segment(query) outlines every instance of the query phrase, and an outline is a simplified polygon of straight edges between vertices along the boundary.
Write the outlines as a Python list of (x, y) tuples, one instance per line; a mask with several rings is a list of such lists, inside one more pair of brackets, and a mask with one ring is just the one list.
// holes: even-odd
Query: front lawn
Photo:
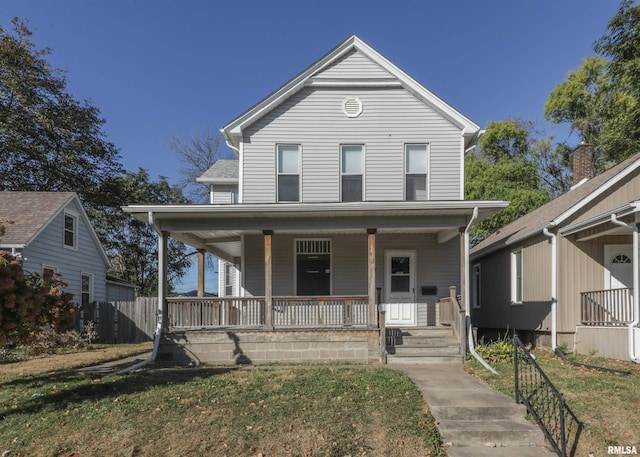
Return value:
[(403, 373), (391, 369), (352, 366), (245, 369), (208, 367), (193, 369), (165, 369), (144, 371), (128, 375), (103, 377), (81, 373), (71, 368), (73, 362), (58, 359), (59, 370), (35, 370), (39, 360), (21, 362), (23, 369), (4, 371), (18, 364), (0, 364), (0, 452), (9, 451), (4, 457), (31, 456), (187, 456), (198, 455), (227, 456), (403, 456), (440, 456), (439, 439), (434, 423), (416, 387)]
[[(568, 406), (583, 425), (576, 442), (569, 443), (568, 450), (575, 444), (575, 456), (589, 456), (591, 451), (596, 456), (606, 456), (609, 452), (609, 446), (635, 446), (640, 453), (640, 366), (629, 362), (614, 361), (595, 357), (576, 357), (575, 360), (587, 364), (632, 372), (628, 376), (612, 373), (606, 373), (584, 368), (578, 368), (565, 363), (553, 353), (537, 349), (534, 354), (538, 363), (560, 392), (564, 394)], [(484, 369), (477, 361), (473, 360), (464, 364), (467, 371), (514, 399), (514, 368), (512, 362), (496, 362), (491, 364), (500, 374), (497, 376)]]

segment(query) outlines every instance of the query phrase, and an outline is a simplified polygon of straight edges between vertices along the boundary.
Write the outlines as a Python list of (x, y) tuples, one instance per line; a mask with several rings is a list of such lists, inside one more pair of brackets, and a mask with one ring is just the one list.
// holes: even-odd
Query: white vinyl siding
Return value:
[(238, 186), (234, 184), (232, 185), (213, 185), (211, 193), (211, 204), (231, 204), (238, 203)]
[(523, 253), (522, 248), (511, 252), (511, 300), (512, 304), (522, 304), (523, 300)]
[(364, 78), (369, 79), (373, 78), (380, 79), (387, 79), (392, 76), (385, 70), (362, 54), (356, 51), (353, 51), (346, 56), (312, 77), (319, 80), (325, 79), (334, 81), (339, 78)]
[(345, 202), (354, 201), (363, 201), (363, 145), (341, 145), (341, 201)]
[[(405, 200), (404, 183), (404, 157), (406, 144), (429, 144), (430, 159), (429, 194), (431, 200), (461, 200), (461, 130), (406, 91), (399, 88), (370, 89), (336, 88), (304, 88), (245, 130), (242, 148), (242, 203), (276, 203), (276, 164), (272, 156), (276, 144), (301, 144), (304, 151), (301, 155), (301, 193), (303, 202), (340, 202), (340, 144), (366, 144), (365, 180), (363, 201), (401, 201)], [(363, 102), (363, 112), (358, 118), (349, 118), (342, 112), (342, 103), (347, 96), (356, 96)]]

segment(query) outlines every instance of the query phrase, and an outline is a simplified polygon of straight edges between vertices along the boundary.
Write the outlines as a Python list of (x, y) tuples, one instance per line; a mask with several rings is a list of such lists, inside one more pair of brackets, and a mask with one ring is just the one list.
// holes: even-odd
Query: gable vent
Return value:
[(362, 103), (358, 97), (348, 97), (343, 101), (342, 105), (343, 111), (348, 117), (353, 118), (357, 117), (361, 114), (363, 110)]

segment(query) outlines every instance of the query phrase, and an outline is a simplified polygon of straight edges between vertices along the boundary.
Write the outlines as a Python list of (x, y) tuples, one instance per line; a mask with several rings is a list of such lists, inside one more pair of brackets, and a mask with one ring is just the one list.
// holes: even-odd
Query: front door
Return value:
[(605, 289), (633, 288), (633, 254), (632, 245), (605, 245)]
[(415, 285), (415, 258), (416, 256), (415, 251), (385, 251), (385, 295), (386, 325), (394, 327), (409, 326), (413, 326), (417, 325), (416, 314)]
[(296, 240), (296, 294), (302, 296), (325, 296), (331, 294), (331, 241), (327, 239)]

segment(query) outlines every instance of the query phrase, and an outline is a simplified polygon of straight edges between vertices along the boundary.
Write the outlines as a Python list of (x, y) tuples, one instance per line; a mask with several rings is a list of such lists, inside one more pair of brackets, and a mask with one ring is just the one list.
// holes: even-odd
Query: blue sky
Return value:
[[(225, 0), (2, 0), (0, 24), (7, 29), (13, 16), (27, 19), (37, 48), (51, 47), (50, 63), (67, 71), (68, 89), (78, 100), (86, 99), (102, 111), (107, 138), (119, 148), (125, 169), (147, 168), (154, 179), (161, 175), (177, 183), (179, 163), (167, 144), (171, 137), (187, 138), (216, 131), (298, 73), (354, 33), (441, 98), (483, 127), (490, 121), (517, 117), (540, 122), (540, 128), (564, 142), (569, 134), (566, 128), (553, 128), (543, 122), (543, 105), (552, 89), (593, 52), (593, 42), (605, 33), (607, 22), (618, 10), (619, 0), (358, 0)], [(190, 274), (179, 290), (195, 289), (195, 274)], [(215, 279), (210, 273), (206, 290), (216, 290)]]

